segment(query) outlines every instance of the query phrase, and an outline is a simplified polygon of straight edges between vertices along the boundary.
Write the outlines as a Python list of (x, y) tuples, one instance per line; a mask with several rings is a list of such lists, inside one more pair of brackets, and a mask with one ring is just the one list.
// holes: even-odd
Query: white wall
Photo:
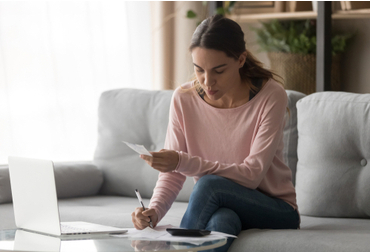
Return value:
[(99, 95), (105, 90), (128, 87), (132, 88), (151, 89), (151, 65), (150, 6), (149, 2), (75, 1), (0, 1), (0, 163), (7, 163), (7, 156), (12, 155), (51, 159), (55, 161), (70, 160), (92, 160), (97, 138), (97, 111)]

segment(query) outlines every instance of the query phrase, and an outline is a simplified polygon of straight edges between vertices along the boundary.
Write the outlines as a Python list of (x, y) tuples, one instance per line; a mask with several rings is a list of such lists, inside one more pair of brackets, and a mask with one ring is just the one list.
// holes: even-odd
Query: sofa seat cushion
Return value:
[[(301, 230), (266, 230), (254, 229), (242, 231), (232, 245), (229, 252), (246, 252), (250, 251), (257, 252), (273, 251), (275, 252), (298, 251), (306, 252), (317, 251), (333, 252), (356, 251), (369, 251), (370, 223), (370, 219), (328, 218), (301, 216)], [(137, 198), (132, 198), (117, 196), (93, 196), (88, 197), (59, 200), (60, 217), (62, 221), (84, 221), (120, 227), (133, 227), (131, 220), (131, 213), (139, 204)], [(182, 216), (187, 208), (187, 203), (179, 202), (174, 202), (173, 206), (162, 220), (160, 225), (171, 224), (179, 227)], [(12, 204), (2, 204), (0, 207), (0, 215), (2, 218), (0, 225), (0, 229), (11, 229), (15, 228)], [(148, 205), (149, 200), (144, 198), (144, 204)]]
[[(129, 228), (127, 227), (133, 227), (131, 219), (131, 214), (135, 209), (135, 208), (140, 206), (137, 198), (116, 196), (109, 196), (99, 195), (101, 196), (96, 196), (62, 199), (58, 200), (61, 221), (83, 221), (112, 226)], [(170, 224), (179, 226), (180, 224), (181, 218), (185, 212), (188, 203), (179, 202), (175, 202), (166, 216), (162, 219), (161, 224)], [(14, 217), (12, 204), (0, 204), (0, 217), (1, 215), (0, 229), (12, 229), (16, 228)], [(149, 199), (143, 199), (144, 205), (149, 205)]]
[(326, 218), (301, 216), (301, 230), (266, 230), (254, 229), (243, 231), (230, 247), (229, 252), (262, 252), (266, 251), (281, 252), (291, 251), (310, 252), (316, 251), (335, 252), (346, 252), (351, 251), (362, 252), (369, 251), (370, 223), (370, 219), (331, 218)]
[(0, 230), (9, 229), (13, 229), (16, 227), (14, 217), (13, 203), (7, 203), (5, 204), (0, 204)]
[[(95, 223), (127, 228), (129, 227), (133, 227), (131, 215), (135, 208), (140, 206), (137, 198), (117, 196), (96, 196), (79, 198), (59, 200), (59, 205), (61, 220), (64, 221), (85, 221)], [(181, 218), (185, 212), (188, 203), (178, 202), (174, 202), (173, 206), (165, 217), (161, 221), (161, 225), (170, 224), (180, 226)], [(149, 206), (149, 199), (143, 199), (144, 205)]]

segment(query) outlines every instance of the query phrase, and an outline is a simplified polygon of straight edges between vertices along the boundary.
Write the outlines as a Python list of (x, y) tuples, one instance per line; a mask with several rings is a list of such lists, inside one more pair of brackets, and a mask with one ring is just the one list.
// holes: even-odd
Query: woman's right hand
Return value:
[(146, 209), (144, 212), (142, 207), (137, 207), (133, 213), (131, 214), (133, 223), (135, 228), (139, 230), (140, 230), (144, 229), (150, 225), (150, 217), (153, 225), (153, 229), (157, 224), (158, 220), (158, 216), (154, 209)]

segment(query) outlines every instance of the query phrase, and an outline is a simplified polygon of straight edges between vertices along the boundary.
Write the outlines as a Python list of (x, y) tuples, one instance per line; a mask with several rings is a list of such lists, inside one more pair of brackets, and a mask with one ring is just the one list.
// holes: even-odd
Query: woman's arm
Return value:
[[(158, 179), (148, 208), (154, 208), (158, 216), (158, 221), (160, 221), (164, 216), (170, 208), (172, 204), (175, 200), (178, 194), (182, 188), (183, 184), (186, 179), (186, 176), (177, 172), (167, 172), (163, 173), (161, 172), (158, 177)], [(173, 171), (176, 167), (178, 162), (179, 156), (176, 151), (187, 151), (186, 147), (186, 143), (182, 128), (180, 127), (179, 120), (176, 109), (175, 98), (176, 90), (172, 98), (171, 102), (169, 118), (169, 122), (167, 130), (165, 143), (164, 147), (167, 149), (174, 150), (175, 156), (173, 154), (172, 156), (175, 163), (176, 161), (176, 165), (173, 169)], [(161, 158), (159, 163), (167, 162), (170, 160), (167, 158)], [(153, 161), (153, 159), (148, 156), (141, 157), (148, 162), (148, 158)], [(152, 153), (155, 158), (156, 153)], [(165, 166), (169, 166), (166, 163)]]

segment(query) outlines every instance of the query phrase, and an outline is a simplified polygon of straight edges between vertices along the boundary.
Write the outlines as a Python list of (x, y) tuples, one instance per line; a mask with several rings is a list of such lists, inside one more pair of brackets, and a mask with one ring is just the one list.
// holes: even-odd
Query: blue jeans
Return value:
[[(292, 206), (280, 199), (270, 197), (256, 190), (250, 189), (236, 183), (226, 178), (214, 175), (205, 175), (198, 180), (190, 197), (188, 207), (182, 219), (180, 226), (181, 228), (196, 229), (204, 229), (238, 235), (242, 230), (255, 228), (262, 229), (298, 229), (300, 220), (298, 212)], [(227, 243), (223, 246), (211, 251), (227, 251), (234, 239), (229, 237)]]

